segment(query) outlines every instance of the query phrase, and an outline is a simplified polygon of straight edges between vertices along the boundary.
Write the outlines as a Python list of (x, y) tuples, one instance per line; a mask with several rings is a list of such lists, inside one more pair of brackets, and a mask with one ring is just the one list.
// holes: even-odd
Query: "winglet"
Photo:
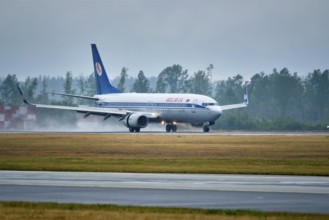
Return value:
[(22, 97), (24, 103), (28, 105), (34, 105), (29, 102), (28, 101), (25, 97), (20, 87), (18, 85), (18, 88), (19, 92)]
[(248, 105), (249, 103), (249, 101), (247, 88), (246, 86), (244, 92), (244, 97), (243, 104)]

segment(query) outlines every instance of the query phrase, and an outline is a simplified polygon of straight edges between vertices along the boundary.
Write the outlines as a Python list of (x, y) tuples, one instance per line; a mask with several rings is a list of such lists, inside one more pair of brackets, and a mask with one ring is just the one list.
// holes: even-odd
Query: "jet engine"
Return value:
[(143, 128), (147, 127), (148, 123), (148, 119), (145, 115), (137, 113), (133, 113), (125, 117), (123, 120), (124, 125), (129, 128)]

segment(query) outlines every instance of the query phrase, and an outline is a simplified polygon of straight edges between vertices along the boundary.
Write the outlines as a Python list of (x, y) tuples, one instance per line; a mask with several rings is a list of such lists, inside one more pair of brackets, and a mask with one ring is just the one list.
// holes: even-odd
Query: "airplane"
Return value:
[(24, 103), (40, 108), (68, 110), (75, 111), (79, 113), (83, 113), (85, 118), (91, 115), (102, 116), (104, 121), (113, 116), (118, 118), (128, 128), (130, 132), (140, 132), (140, 129), (147, 127), (149, 123), (160, 123), (165, 126), (166, 132), (177, 132), (177, 123), (188, 123), (196, 126), (203, 127), (203, 132), (209, 132), (209, 126), (214, 125), (216, 120), (222, 115), (222, 111), (239, 108), (247, 107), (249, 101), (248, 100), (247, 88), (245, 88), (243, 102), (236, 104), (220, 106), (215, 100), (205, 95), (193, 94), (159, 93), (123, 93), (112, 85), (109, 80), (101, 58), (97, 49), (96, 44), (91, 44), (93, 59), (94, 72), (97, 90), (97, 94), (91, 97), (71, 94), (56, 93), (54, 94), (65, 96), (86, 99), (95, 101), (97, 107), (68, 106), (36, 104), (30, 103), (25, 97), (21, 89), (18, 87), (20, 93), (23, 99)]

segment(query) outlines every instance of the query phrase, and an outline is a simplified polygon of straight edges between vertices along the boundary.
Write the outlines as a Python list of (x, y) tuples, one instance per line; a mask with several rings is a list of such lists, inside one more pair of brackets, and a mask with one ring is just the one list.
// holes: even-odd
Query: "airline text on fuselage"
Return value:
[(183, 98), (168, 98), (167, 97), (166, 102), (183, 102)]

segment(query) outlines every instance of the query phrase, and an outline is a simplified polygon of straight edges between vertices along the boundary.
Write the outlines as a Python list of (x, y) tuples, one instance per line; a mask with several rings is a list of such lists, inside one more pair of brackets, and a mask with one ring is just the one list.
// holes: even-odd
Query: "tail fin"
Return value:
[(97, 89), (97, 93), (100, 94), (116, 93), (120, 93), (122, 92), (110, 84), (112, 83), (110, 83), (104, 67), (101, 59), (97, 49), (96, 44), (91, 44), (93, 57), (94, 70), (96, 82)]

